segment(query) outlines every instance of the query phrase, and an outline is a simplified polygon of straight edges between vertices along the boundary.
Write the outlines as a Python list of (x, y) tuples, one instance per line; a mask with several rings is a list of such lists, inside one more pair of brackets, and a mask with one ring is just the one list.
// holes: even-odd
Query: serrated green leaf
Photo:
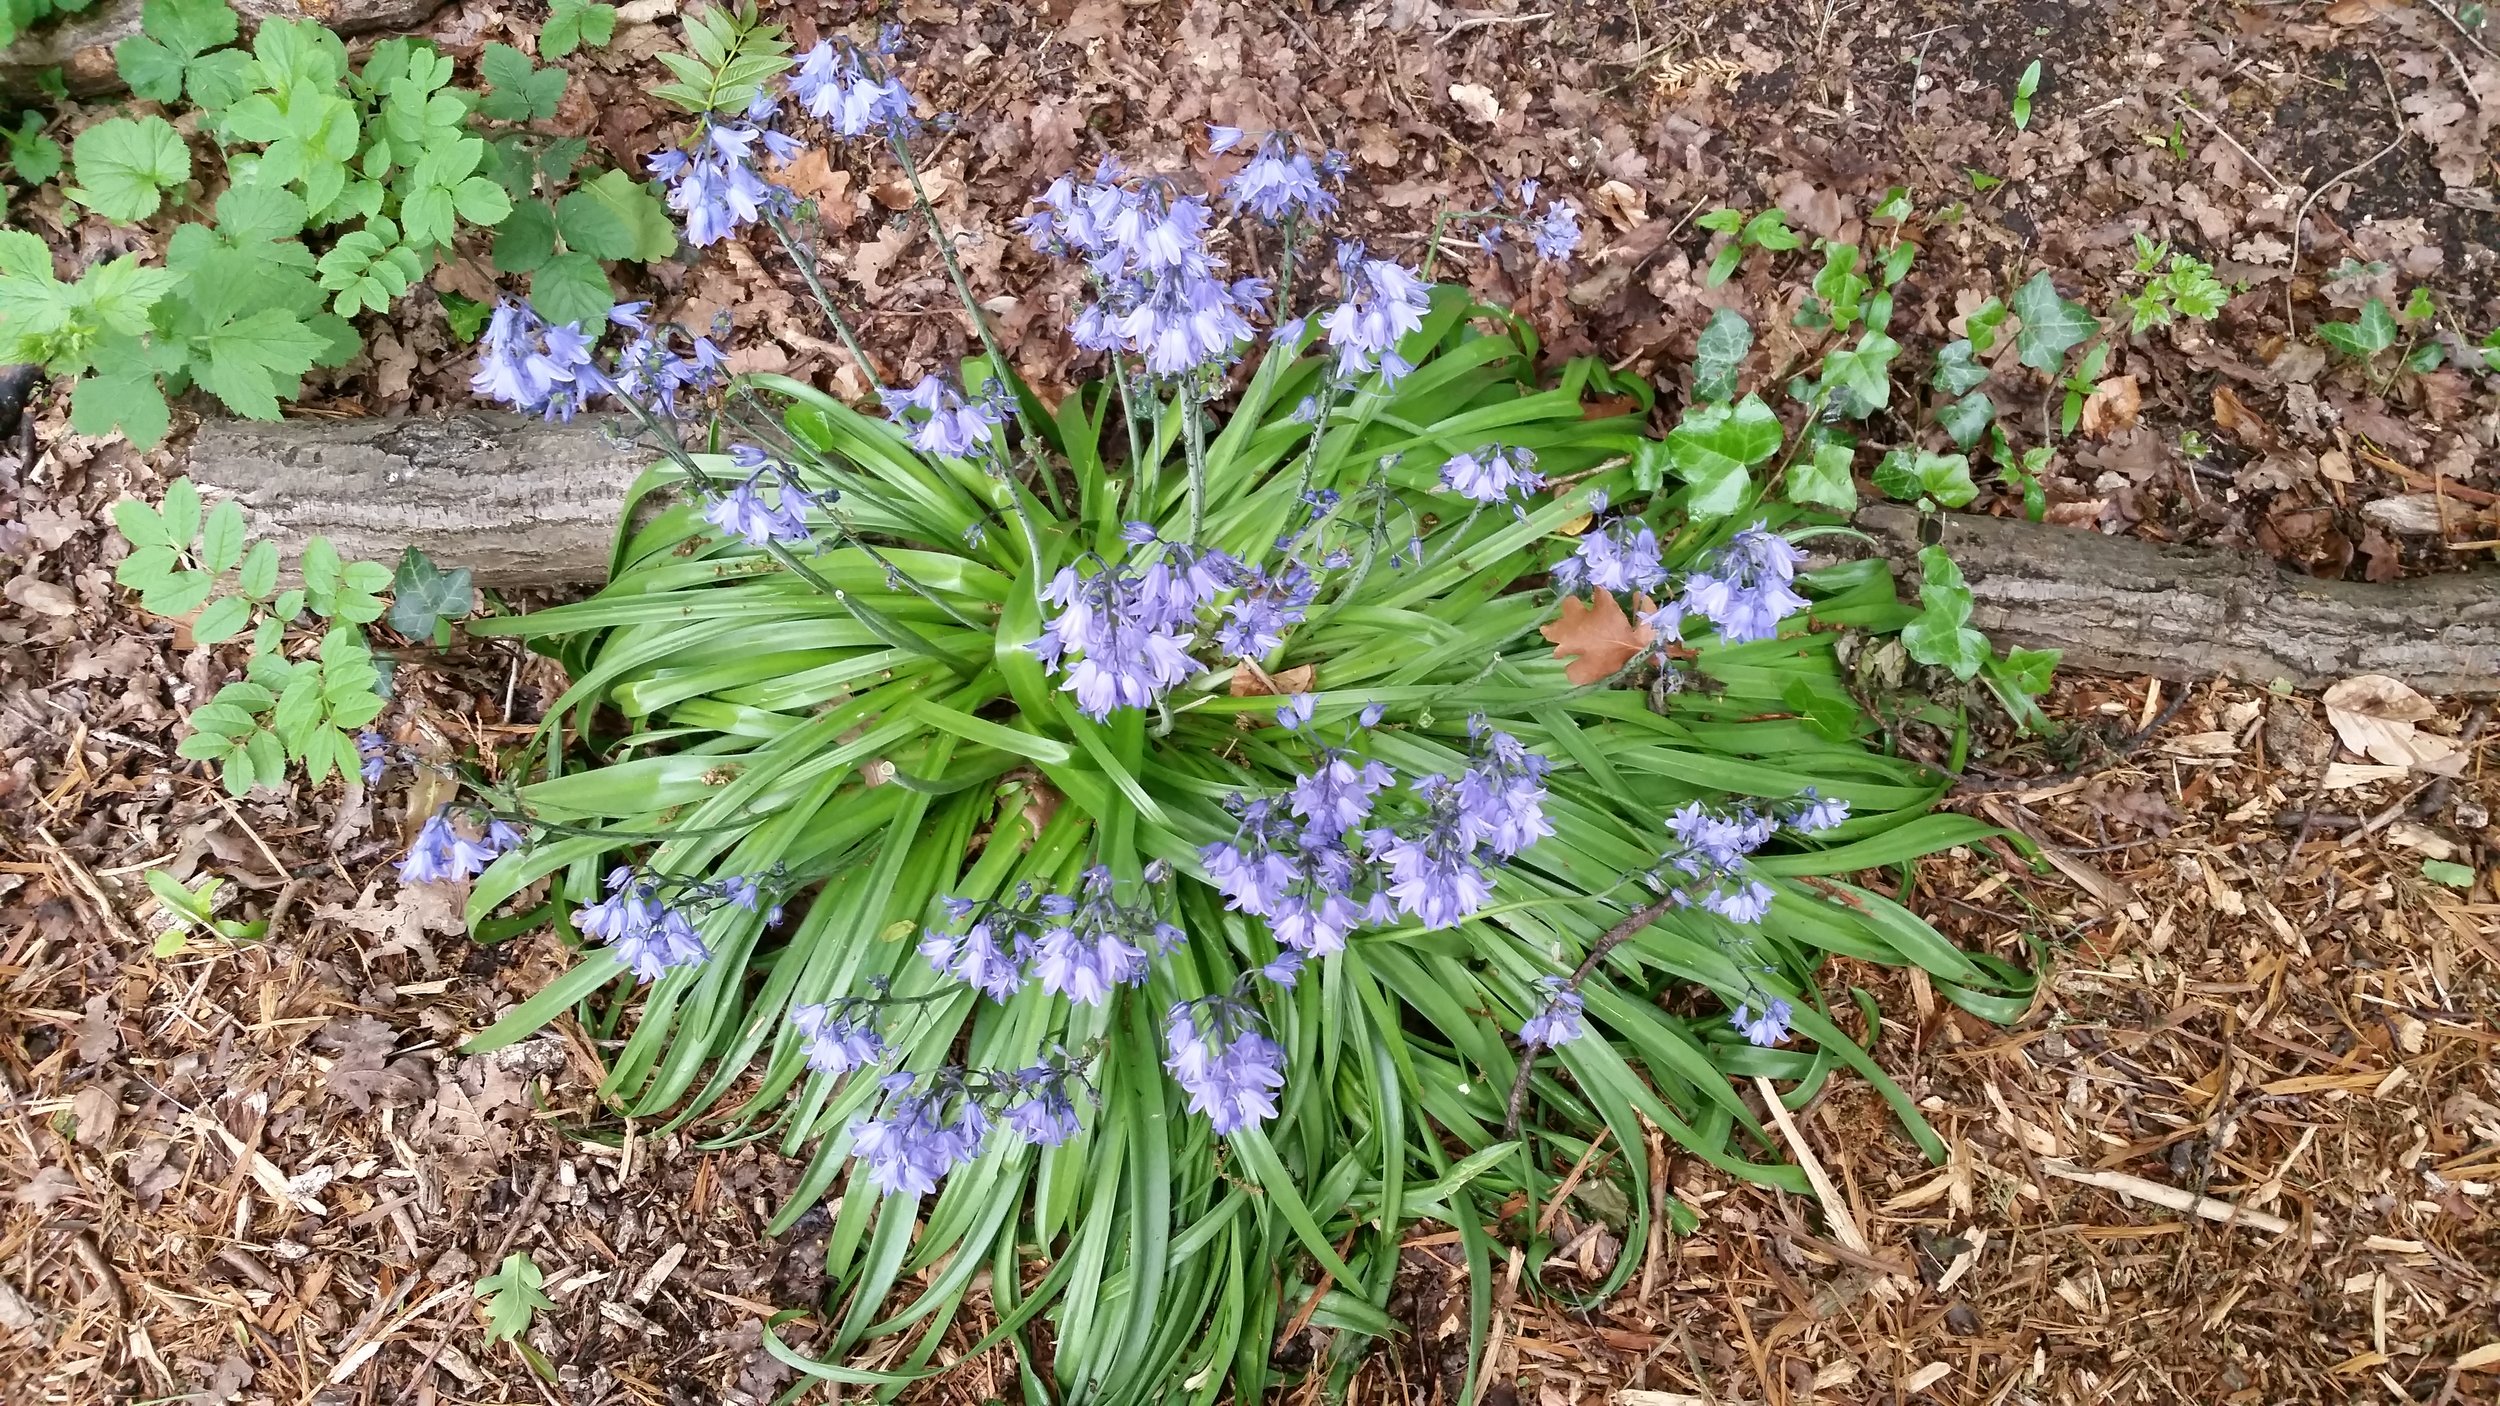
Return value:
[(160, 207), (164, 191), (182, 186), (190, 178), (190, 156), (175, 128), (160, 117), (114, 118), (84, 130), (73, 143), (72, 160), (78, 184), (66, 193), (110, 220), (126, 223), (148, 218)]
[(154, 507), (137, 498), (125, 498), (113, 502), (110, 510), (117, 529), (126, 541), (139, 548), (161, 547), (171, 549), (174, 544), (163, 515)]
[(221, 573), (236, 567), (243, 553), (245, 528), (241, 508), (233, 499), (220, 501), (207, 515), (203, 526), (200, 547), (202, 562), (212, 573)]
[(597, 328), (614, 305), (612, 286), (597, 260), (587, 254), (567, 253), (552, 258), (530, 277), (530, 303), (551, 323)]
[(186, 616), (199, 609), (213, 590), (214, 580), (207, 573), (196, 571), (178, 571), (142, 593), (141, 607), (152, 614), (171, 619)]
[(243, 595), (255, 601), (265, 600), (275, 590), (279, 566), (279, 552), (274, 542), (264, 540), (253, 543), (243, 556), (238, 575), (238, 587)]
[(170, 409), (153, 370), (142, 362), (125, 362), (81, 376), (72, 392), (71, 423), (80, 434), (101, 437), (119, 432), (136, 448), (147, 449), (162, 440), (170, 428)]
[[(525, 274), (542, 267), (556, 252), (557, 223), (554, 213), (543, 202), (528, 201), (517, 204), (498, 228), (492, 248), (492, 262), (498, 273)], [(464, 340), (475, 338), (474, 330)]]
[(250, 624), (250, 602), (239, 596), (221, 596), (209, 601), (192, 623), (191, 631), (194, 642), (201, 645), (220, 643), (241, 633)]
[(1731, 309), (1718, 308), (1698, 337), (1694, 367), (1694, 397), (1704, 401), (1729, 401), (1734, 398), (1740, 366), (1753, 345), (1754, 332), (1744, 317)]
[(609, 43), (614, 32), (618, 12), (614, 5), (583, 0), (554, 0), (549, 17), (540, 34), (538, 50), (542, 59), (561, 59), (580, 46), (600, 47)]
[(536, 69), (519, 50), (502, 43), (487, 44), (479, 63), (480, 76), (491, 86), (480, 102), (480, 113), (497, 121), (522, 122), (547, 119), (555, 115), (565, 89), (566, 75), (560, 68)]
[(2069, 351), (2097, 333), (2101, 324), (2083, 305), (2060, 297), (2047, 270), (2036, 273), (2014, 296), (2010, 311), (2022, 321), (2015, 340), (2021, 364), (2046, 374), (2056, 375)]
[(293, 313), (276, 307), (240, 316), (191, 340), (194, 378), (237, 415), (271, 421), (280, 417), (280, 392), (292, 399), (299, 378), (311, 369), (327, 343)]
[(638, 181), (621, 170), (608, 170), (583, 181), (576, 194), (606, 209), (628, 233), (620, 254), (606, 255), (585, 245), (573, 244), (569, 232), (566, 241), (575, 249), (598, 257), (655, 262), (674, 256), (678, 246), (677, 229), (664, 203), (647, 182)]
[(188, 550), (198, 539), (202, 523), (202, 501), (195, 484), (185, 476), (178, 478), (167, 486), (160, 505), (168, 540), (176, 546)]

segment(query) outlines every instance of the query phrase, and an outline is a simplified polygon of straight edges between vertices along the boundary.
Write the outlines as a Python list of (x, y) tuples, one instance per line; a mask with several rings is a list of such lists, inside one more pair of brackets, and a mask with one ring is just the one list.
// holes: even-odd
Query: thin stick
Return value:
[(2283, 180), (2272, 171), (2214, 118), (2193, 105), (2186, 102), (2183, 97), (2175, 104), (2182, 110), (2203, 122), (2279, 189), (2287, 192), (2297, 190), (2297, 186)]
[(2425, 5), (2444, 20), (2468, 43), (2488, 57), (2500, 59), (2500, 54), (2496, 54), (2478, 38), (2445, 6), (2434, 0), (2424, 0)]
[[(2043, 1159), (2039, 1165), (2052, 1176), (2138, 1199), (2170, 1210), (2193, 1215), (2229, 1226), (2236, 1225), (2268, 1234), (2283, 1235), (2293, 1232), (2293, 1223), (2276, 1216), (2123, 1173), (2087, 1169), (2059, 1159)], [(2312, 1233), (2312, 1243), (2322, 1243), (2328, 1238), (2323, 1230)]]
[(2362, 173), (2402, 145), (2407, 133), (2401, 107), (2383, 67), (2373, 55), (2372, 60), (2387, 91), (2397, 128), (2396, 137), (2375, 154), (2352, 166), (2311, 190), (2299, 209), (2292, 226), (2291, 256), (2285, 294), (2287, 334), (2296, 330), (2293, 305), (2294, 291), (2301, 255), (2306, 216), (2322, 194), (2338, 185)]
[(64, 850), (47, 828), (39, 823), (36, 827), (36, 833), (47, 853), (67, 875), (72, 883), (99, 911), (103, 923), (116, 938), (134, 950), (142, 945), (139, 938), (127, 924), (93, 876)]
[[(1568, 985), (1575, 989), (1606, 955), (1622, 943), (1654, 922), (1679, 901), (1671, 892), (1636, 910), (1600, 937), (1569, 980)], [(1523, 1049), (1517, 1074), (1508, 1096), (1504, 1137), (1515, 1140), (1519, 1135), (1536, 1052), (1533, 1048)]]

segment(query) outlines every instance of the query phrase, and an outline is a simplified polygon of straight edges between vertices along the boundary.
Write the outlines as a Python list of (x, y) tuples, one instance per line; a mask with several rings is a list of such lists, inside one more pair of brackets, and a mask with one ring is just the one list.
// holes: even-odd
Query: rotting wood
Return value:
[[(2317, 688), (2357, 673), (2385, 673), (2433, 695), (2500, 696), (2500, 573), (2479, 571), (2376, 584), (2303, 578), (2253, 554), (2160, 544), (2017, 520), (1955, 515), (1943, 519), (1941, 541), (1967, 576), (1975, 599), (1973, 623), (2000, 644), (2062, 649), (2073, 667), (2192, 680), (2226, 674), (2255, 683)], [(254, 526), (292, 553), (308, 535), (328, 534), (345, 555), (389, 562), (412, 542), (444, 565), (471, 566), (482, 584), (585, 584), (603, 578), (626, 488), (651, 455), (616, 448), (594, 423), (553, 424), (484, 411), (430, 419), (260, 422), (210, 420), (199, 430), (189, 472), (204, 488), (241, 499)], [(1913, 583), (1921, 540), (1915, 512), (1881, 504), (1861, 510), (1854, 521)]]
[[(90, 8), (40, 25), (0, 51), (0, 97), (23, 102), (45, 101), (41, 75), (55, 69), (70, 96), (86, 98), (124, 89), (112, 51), (119, 42), (141, 32), (142, 0), (101, 0)], [(251, 33), (267, 18), (304, 18), (317, 20), (339, 35), (411, 28), (429, 18), (444, 0), (228, 0), (242, 22), (241, 45), (248, 48)]]

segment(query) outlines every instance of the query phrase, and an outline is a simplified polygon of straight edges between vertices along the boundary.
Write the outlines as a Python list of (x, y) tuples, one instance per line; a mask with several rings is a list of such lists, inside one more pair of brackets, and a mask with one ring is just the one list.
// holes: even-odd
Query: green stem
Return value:
[[(890, 141), (914, 194), (915, 205), (929, 224), (944, 266), (966, 310), (976, 334), (992, 364), (993, 373), (1004, 382), (1010, 369), (1006, 357), (990, 331), (986, 315), (976, 301), (949, 238), (927, 194), (907, 141), (897, 132)], [(1020, 395), (1010, 399), (1019, 427), (1030, 444), (1040, 439), (1027, 416)]]
[(1207, 488), (1204, 425), (1197, 387), (1185, 384), (1182, 388), (1188, 467), (1189, 517), (1189, 541), (1194, 545), (1203, 545), (1199, 540), (1203, 530)]
[(833, 326), (847, 351), (851, 354), (872, 387), (880, 385), (881, 380), (855, 331), (837, 309), (829, 293), (817, 275), (812, 260), (804, 256), (788, 227), (786, 219), (779, 211), (768, 211), (768, 220), (779, 242)]

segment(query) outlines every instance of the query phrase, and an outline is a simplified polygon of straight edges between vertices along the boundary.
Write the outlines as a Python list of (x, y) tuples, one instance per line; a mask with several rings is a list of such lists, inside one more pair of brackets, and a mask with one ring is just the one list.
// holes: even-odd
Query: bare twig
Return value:
[(2287, 335), (2295, 330), (2293, 298), (2302, 249), (2306, 217), (2318, 199), (2327, 191), (2360, 174), (2397, 149), (2405, 140), (2407, 129), (2400, 104), (2384, 68), (2375, 57), (2370, 56), (2387, 92), (2397, 134), (2387, 145), (2369, 157), (2337, 174), (2311, 190), (2300, 206), (2292, 225), (2290, 262), (2285, 294)]
[(37, 823), (36, 834), (46, 852), (72, 883), (99, 911), (101, 921), (112, 934), (130, 950), (124, 955), (134, 955), (143, 944), (90, 872), (67, 852), (45, 826)]
[[(1569, 979), (1568, 985), (1575, 989), (1606, 955), (1616, 947), (1654, 922), (1676, 904), (1678, 898), (1671, 892), (1636, 910), (1601, 936)], [(1532, 1047), (1522, 1051), (1518, 1072), (1508, 1096), (1504, 1137), (1516, 1139), (1519, 1135), (1536, 1052)]]
[(2500, 59), (2500, 54), (2496, 54), (2468, 29), (2455, 14), (2437, 0), (2422, 0), (2425, 5), (2449, 24), (2463, 40), (2488, 57)]
[[(2089, 1169), (2058, 1159), (2044, 1159), (2039, 1166), (2053, 1176), (2138, 1199), (2170, 1210), (2193, 1215), (2228, 1226), (2237, 1225), (2268, 1234), (2285, 1235), (2293, 1232), (2293, 1223), (2276, 1216), (2123, 1173)], [(2312, 1233), (2313, 1244), (2326, 1238), (2323, 1231)]]
[(1554, 18), (1551, 11), (1514, 15), (1478, 14), (1461, 20), (1438, 36), (1436, 43), (1446, 44), (1459, 35), (1473, 28), (1510, 25), (1539, 21)]
[(2181, 97), (2174, 104), (2180, 109), (2204, 123), (2280, 190), (2288, 192), (2299, 190), (2297, 186), (2280, 178), (2214, 118)]

